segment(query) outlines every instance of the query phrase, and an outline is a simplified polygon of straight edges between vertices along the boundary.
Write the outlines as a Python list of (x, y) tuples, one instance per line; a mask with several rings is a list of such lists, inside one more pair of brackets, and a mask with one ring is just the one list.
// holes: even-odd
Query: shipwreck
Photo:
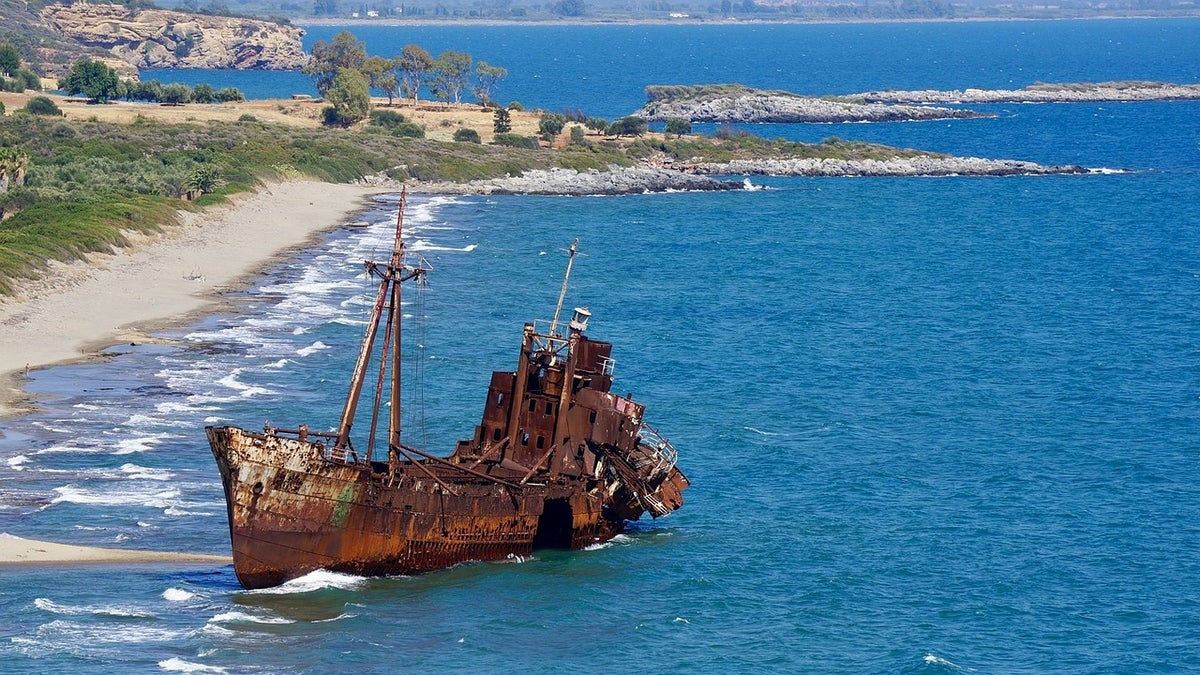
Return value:
[[(322, 432), (302, 424), (291, 430), (266, 426), (261, 433), (226, 425), (205, 428), (223, 482), (236, 577), (246, 589), (273, 586), (319, 569), (362, 575), (417, 574), (462, 563), (531, 555), (538, 548), (578, 549), (611, 539), (645, 512), (656, 518), (679, 508), (688, 480), (677, 467), (675, 447), (645, 422), (643, 404), (613, 393), (612, 344), (586, 337), (589, 310), (577, 307), (562, 331), (559, 321), (577, 246), (572, 244), (553, 320), (541, 331), (536, 323), (525, 323), (515, 370), (493, 372), (479, 423), (470, 439), (460, 441), (447, 458), (401, 442), (402, 338), (401, 313), (402, 285), (424, 282), (430, 268), (419, 259), (409, 262), (402, 236), (405, 199), (402, 194), (390, 261), (364, 263), (379, 286), (336, 430)], [(369, 370), (374, 369), (374, 392), (365, 439), (351, 440)], [(386, 432), (386, 456), (376, 457), (375, 445)]]

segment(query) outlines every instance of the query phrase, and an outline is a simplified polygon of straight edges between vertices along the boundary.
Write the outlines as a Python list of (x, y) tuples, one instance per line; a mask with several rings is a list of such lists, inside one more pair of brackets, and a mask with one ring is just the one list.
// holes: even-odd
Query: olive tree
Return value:
[(60, 89), (71, 95), (84, 94), (93, 102), (104, 102), (117, 96), (120, 90), (118, 77), (115, 70), (102, 62), (85, 58), (75, 63), (70, 73), (58, 83)]

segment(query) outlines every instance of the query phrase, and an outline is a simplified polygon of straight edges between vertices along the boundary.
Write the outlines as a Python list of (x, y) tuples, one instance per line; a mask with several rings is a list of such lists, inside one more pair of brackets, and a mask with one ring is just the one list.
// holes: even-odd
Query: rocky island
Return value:
[(1200, 84), (1180, 84), (1135, 80), (1094, 83), (1037, 83), (1017, 90), (967, 88), (962, 90), (923, 90), (913, 91), (893, 90), (865, 92), (848, 97), (866, 103), (895, 105), (1027, 103), (1116, 102), (1200, 100)]
[(120, 61), (136, 68), (183, 68), (292, 70), (301, 68), (308, 60), (302, 45), (303, 30), (293, 26), (262, 20), (188, 13), (157, 9), (137, 9), (118, 4), (49, 4), (42, 9), (41, 18), (49, 28), (84, 46), (104, 50)]
[(649, 102), (634, 114), (650, 121), (664, 121), (675, 118), (696, 122), (741, 124), (754, 123), (825, 123), (915, 121), (986, 117), (993, 115), (962, 109), (853, 100), (848, 98), (805, 96), (789, 92), (758, 90), (735, 84), (719, 85), (679, 86), (653, 85), (645, 88)]

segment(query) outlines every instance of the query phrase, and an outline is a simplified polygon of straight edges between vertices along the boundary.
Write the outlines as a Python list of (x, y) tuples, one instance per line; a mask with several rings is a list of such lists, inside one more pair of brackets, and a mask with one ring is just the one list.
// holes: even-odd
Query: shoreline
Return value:
[(0, 421), (36, 409), (36, 398), (24, 391), (27, 373), (47, 366), (103, 358), (98, 352), (117, 343), (150, 342), (149, 331), (180, 325), (218, 308), (223, 294), (245, 286), (248, 279), (290, 251), (347, 222), (350, 216), (366, 207), (369, 196), (392, 191), (388, 187), (338, 184), (306, 180), (270, 183), (249, 194), (235, 195), (229, 204), (215, 206), (199, 212), (181, 212), (178, 225), (165, 227), (162, 233), (135, 237), (131, 245), (112, 254), (91, 254), (87, 259), (68, 264), (54, 263), (42, 278), (23, 285), (17, 297), (0, 300)]
[(6, 533), (0, 533), (0, 568), (30, 565), (67, 564), (141, 563), (164, 562), (191, 563), (212, 563), (231, 564), (231, 556), (192, 553), (106, 548), (65, 544), (24, 538)]

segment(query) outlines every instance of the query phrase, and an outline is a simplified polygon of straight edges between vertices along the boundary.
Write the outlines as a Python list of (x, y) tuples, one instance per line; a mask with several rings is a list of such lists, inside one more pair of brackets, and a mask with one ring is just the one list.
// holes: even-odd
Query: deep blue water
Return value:
[[(763, 191), (600, 198), (416, 198), (410, 205), (413, 243), (436, 268), (424, 304), (409, 311), (425, 315), (426, 445), (443, 454), (474, 428), (490, 371), (514, 364), (522, 321), (551, 315), (567, 245), (578, 236), (583, 248), (567, 301), (592, 309), (591, 335), (615, 342), (617, 387), (648, 403), (648, 420), (674, 441), (693, 484), (679, 513), (640, 526), (597, 551), (543, 553), (521, 563), (467, 565), (422, 577), (374, 580), (317, 575), (279, 592), (243, 593), (228, 567), (172, 565), (1, 570), (0, 669), (17, 672), (117, 672), (196, 669), (267, 672), (419, 671), (1174, 672), (1200, 669), (1200, 103), (999, 106), (1000, 118), (946, 123), (757, 127), (758, 134), (815, 140), (831, 135), (965, 154), (1132, 170), (1084, 176), (915, 179), (770, 179)], [(218, 480), (200, 427), (216, 421), (333, 424), (367, 308), (358, 263), (381, 245), (394, 203), (384, 201), (362, 215), (374, 228), (334, 231), (322, 244), (272, 268), (240, 296), (241, 309), (165, 334), (178, 344), (117, 348), (108, 363), (38, 370), (28, 389), (45, 396), (45, 412), (0, 424), (0, 532), (107, 546), (227, 552), (228, 536)], [(835, 26), (419, 28), (362, 32), (372, 52), (409, 42), (468, 51), (513, 71), (502, 96), (551, 109), (565, 104), (610, 116), (636, 108), (646, 83), (729, 81), (819, 93), (902, 87), (1010, 86), (1045, 81), (1129, 78), (1200, 82), (1200, 20)]]

